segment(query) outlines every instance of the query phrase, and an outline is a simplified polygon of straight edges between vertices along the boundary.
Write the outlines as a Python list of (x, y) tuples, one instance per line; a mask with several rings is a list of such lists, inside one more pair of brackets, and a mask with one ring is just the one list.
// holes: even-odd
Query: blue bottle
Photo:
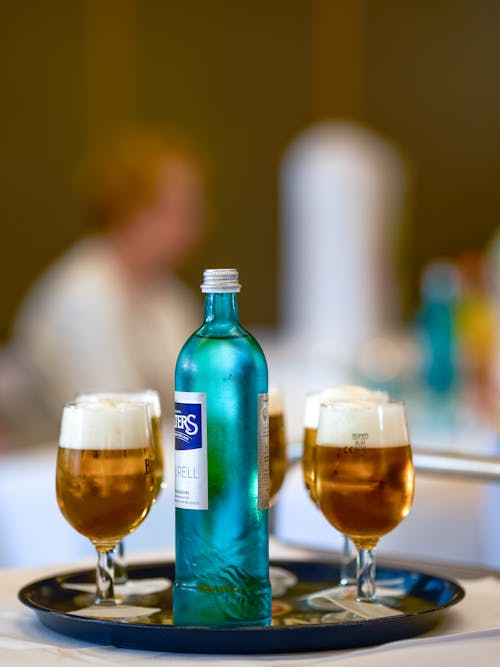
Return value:
[(268, 388), (267, 363), (258, 342), (240, 325), (237, 308), (238, 272), (233, 269), (209, 269), (204, 272), (202, 291), (206, 295), (203, 325), (186, 342), (178, 357), (175, 380), (175, 449), (176, 559), (173, 599), (174, 624), (186, 626), (244, 626), (269, 625), (271, 620), (271, 589), (269, 579), (268, 533), (269, 477), (267, 392)]

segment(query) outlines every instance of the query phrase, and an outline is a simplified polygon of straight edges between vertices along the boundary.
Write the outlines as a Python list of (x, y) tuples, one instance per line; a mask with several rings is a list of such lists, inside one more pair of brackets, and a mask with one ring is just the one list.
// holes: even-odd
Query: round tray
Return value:
[[(129, 583), (125, 589), (130, 591), (123, 609), (144, 608), (144, 615), (136, 610), (133, 617), (118, 619), (91, 618), (73, 613), (91, 603), (92, 595), (86, 591), (94, 580), (94, 572), (90, 570), (62, 574), (28, 584), (19, 593), (19, 600), (34, 610), (45, 626), (57, 632), (80, 640), (126, 648), (160, 651), (193, 653), (250, 654), (314, 651), (374, 645), (418, 635), (435, 626), (447, 608), (459, 602), (464, 596), (464, 591), (455, 581), (409, 570), (379, 567), (377, 571), (377, 584), (391, 599), (392, 606), (399, 608), (397, 614), (363, 620), (346, 611), (334, 613), (326, 609), (312, 608), (306, 599), (309, 594), (333, 587), (339, 578), (338, 566), (331, 563), (311, 561), (274, 561), (272, 565), (288, 571), (288, 590), (279, 590), (273, 599), (273, 619), (271, 627), (221, 628), (172, 626), (172, 589), (169, 583), (174, 579), (174, 562), (129, 565)], [(152, 580), (163, 579), (156, 591)]]

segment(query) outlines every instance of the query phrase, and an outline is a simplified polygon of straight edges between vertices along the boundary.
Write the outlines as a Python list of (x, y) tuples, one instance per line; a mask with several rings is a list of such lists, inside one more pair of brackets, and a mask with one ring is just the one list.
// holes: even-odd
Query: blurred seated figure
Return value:
[(54, 440), (57, 436), (63, 403), (78, 391), (151, 388), (159, 390), (165, 414), (172, 413), (174, 364), (181, 345), (198, 324), (200, 306), (191, 292), (174, 274), (198, 243), (204, 227), (204, 193), (202, 173), (194, 156), (183, 144), (150, 131), (134, 131), (115, 137), (94, 154), (82, 172), (81, 184), (91, 234), (76, 243), (43, 274), (32, 288), (19, 311), (10, 345), (4, 352), (3, 367), (17, 389), (9, 400), (9, 388), (0, 384), (0, 404), (3, 396), (3, 419), (9, 421), (18, 445)]

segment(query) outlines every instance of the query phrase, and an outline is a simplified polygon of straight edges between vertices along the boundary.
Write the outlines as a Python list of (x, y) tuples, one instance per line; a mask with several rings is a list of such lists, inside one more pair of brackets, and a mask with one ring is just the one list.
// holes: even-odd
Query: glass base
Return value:
[(326, 612), (322, 618), (322, 622), (334, 622), (373, 619), (399, 615), (403, 613), (400, 607), (399, 590), (390, 586), (377, 588), (377, 594), (369, 600), (363, 600), (358, 597), (358, 590), (355, 584), (349, 585), (340, 585), (312, 593), (305, 598), (306, 603), (309, 608)]
[(297, 584), (298, 580), (297, 576), (288, 570), (274, 566), (270, 566), (269, 571), (269, 575), (273, 597), (279, 597), (285, 594), (291, 588)]
[(315, 609), (334, 612), (342, 609), (338, 604), (339, 601), (348, 600), (356, 600), (357, 596), (357, 588), (356, 584), (339, 584), (339, 585), (326, 589), (318, 591), (308, 596), (307, 601), (309, 607)]

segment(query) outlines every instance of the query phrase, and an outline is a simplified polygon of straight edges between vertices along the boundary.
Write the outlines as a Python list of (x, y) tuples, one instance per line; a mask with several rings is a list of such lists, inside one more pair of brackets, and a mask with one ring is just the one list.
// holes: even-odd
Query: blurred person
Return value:
[(9, 420), (19, 445), (55, 440), (63, 403), (79, 391), (120, 389), (126, 390), (150, 387), (159, 390), (166, 415), (172, 412), (174, 367), (179, 350), (185, 339), (199, 324), (199, 305), (194, 295), (174, 274), (201, 240), (205, 219), (204, 182), (199, 162), (183, 143), (150, 131), (135, 131), (115, 136), (94, 153), (81, 172), (80, 185), (91, 233), (68, 249), (38, 280), (27, 295), (16, 319), (6, 365), (12, 374), (12, 365), (16, 366), (18, 373), (16, 400), (8, 402)]

